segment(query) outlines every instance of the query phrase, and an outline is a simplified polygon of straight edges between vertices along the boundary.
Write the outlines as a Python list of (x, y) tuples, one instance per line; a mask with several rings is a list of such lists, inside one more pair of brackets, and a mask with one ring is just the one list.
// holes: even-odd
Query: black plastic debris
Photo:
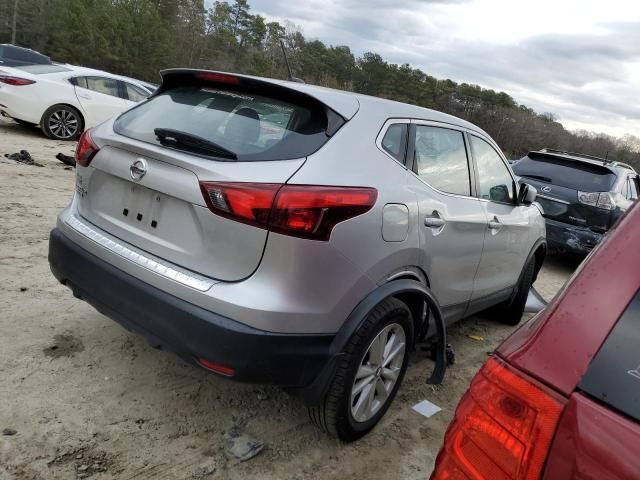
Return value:
[(27, 165), (37, 166), (42, 167), (42, 165), (36, 162), (31, 156), (29, 152), (25, 150), (21, 150), (20, 152), (9, 154), (5, 154), (5, 157), (11, 160)]
[(66, 165), (73, 167), (77, 166), (76, 165), (76, 162), (74, 158), (74, 157), (60, 153), (59, 152), (56, 156), (56, 160), (57, 159)]

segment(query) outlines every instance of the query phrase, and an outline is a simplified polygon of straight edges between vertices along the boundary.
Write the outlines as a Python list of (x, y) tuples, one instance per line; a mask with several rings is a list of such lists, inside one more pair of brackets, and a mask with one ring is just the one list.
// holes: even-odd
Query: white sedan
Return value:
[(52, 64), (54, 65), (32, 65), (13, 68), (0, 66), (0, 114), (13, 118), (19, 123), (25, 125), (39, 125), (47, 137), (59, 140), (72, 140), (77, 138), (86, 128), (90, 128), (146, 99), (156, 88), (151, 84), (93, 69), (68, 65)]

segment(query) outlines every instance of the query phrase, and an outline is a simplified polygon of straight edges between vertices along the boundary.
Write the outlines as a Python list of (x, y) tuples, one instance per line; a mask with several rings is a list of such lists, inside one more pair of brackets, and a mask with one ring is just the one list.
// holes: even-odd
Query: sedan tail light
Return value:
[(21, 86), (30, 85), (36, 83), (34, 80), (27, 79), (19, 77), (10, 76), (4, 75), (0, 75), (0, 83), (3, 83), (14, 86)]
[(540, 477), (548, 451), (563, 405), (556, 397), (499, 360), (490, 358), (473, 380), (470, 388), (460, 401), (453, 420), (445, 436), (444, 444), (437, 458), (431, 480), (458, 479), (482, 480), (535, 479)]
[(578, 191), (578, 198), (579, 202), (585, 205), (591, 206), (607, 210), (611, 210), (615, 208), (615, 202), (612, 195), (608, 192), (582, 192)]
[(81, 136), (77, 145), (75, 153), (76, 163), (84, 167), (87, 167), (98, 152), (99, 148), (93, 141), (91, 137), (90, 131), (88, 128)]
[(209, 182), (201, 182), (200, 186), (209, 209), (213, 212), (221, 216), (286, 235), (318, 240), (328, 240), (334, 225), (369, 211), (373, 206), (377, 198), (377, 192), (374, 188), (358, 187), (337, 187), (259, 183)]

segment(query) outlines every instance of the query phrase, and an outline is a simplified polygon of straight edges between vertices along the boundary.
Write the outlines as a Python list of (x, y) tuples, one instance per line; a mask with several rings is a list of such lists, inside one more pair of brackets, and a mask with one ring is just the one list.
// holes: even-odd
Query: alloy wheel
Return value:
[(48, 128), (55, 136), (61, 139), (67, 139), (72, 138), (77, 134), (79, 126), (79, 120), (74, 112), (67, 110), (57, 110), (50, 115), (48, 121)]
[(406, 335), (403, 327), (396, 322), (383, 328), (372, 341), (362, 358), (351, 389), (350, 398), (351, 412), (353, 419), (357, 422), (365, 422), (371, 419), (383, 406), (396, 385), (403, 364), (406, 351)]

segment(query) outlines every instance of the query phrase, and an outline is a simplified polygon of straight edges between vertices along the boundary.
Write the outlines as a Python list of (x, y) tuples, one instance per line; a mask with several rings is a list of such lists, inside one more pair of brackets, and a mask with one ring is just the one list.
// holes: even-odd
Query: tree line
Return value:
[(301, 78), (307, 82), (391, 99), (435, 109), (466, 119), (486, 130), (511, 158), (518, 158), (530, 150), (548, 147), (600, 156), (630, 163), (640, 170), (640, 138), (629, 134), (621, 138), (587, 131), (567, 131), (552, 113), (539, 113), (517, 102), (507, 94), (471, 84), (439, 79), (407, 64), (398, 65), (388, 62), (372, 51), (357, 57), (347, 45), (327, 45), (319, 40), (307, 40), (298, 27), (290, 22), (278, 23), (252, 13), (248, 0), (217, 1), (208, 8), (204, 0), (0, 0), (0, 43), (10, 42), (13, 35), (17, 44), (41, 51), (57, 61), (97, 68), (154, 82), (159, 82), (158, 71), (170, 67), (197, 67), (287, 79), (288, 74), (279, 41), (284, 42), (293, 76)]

